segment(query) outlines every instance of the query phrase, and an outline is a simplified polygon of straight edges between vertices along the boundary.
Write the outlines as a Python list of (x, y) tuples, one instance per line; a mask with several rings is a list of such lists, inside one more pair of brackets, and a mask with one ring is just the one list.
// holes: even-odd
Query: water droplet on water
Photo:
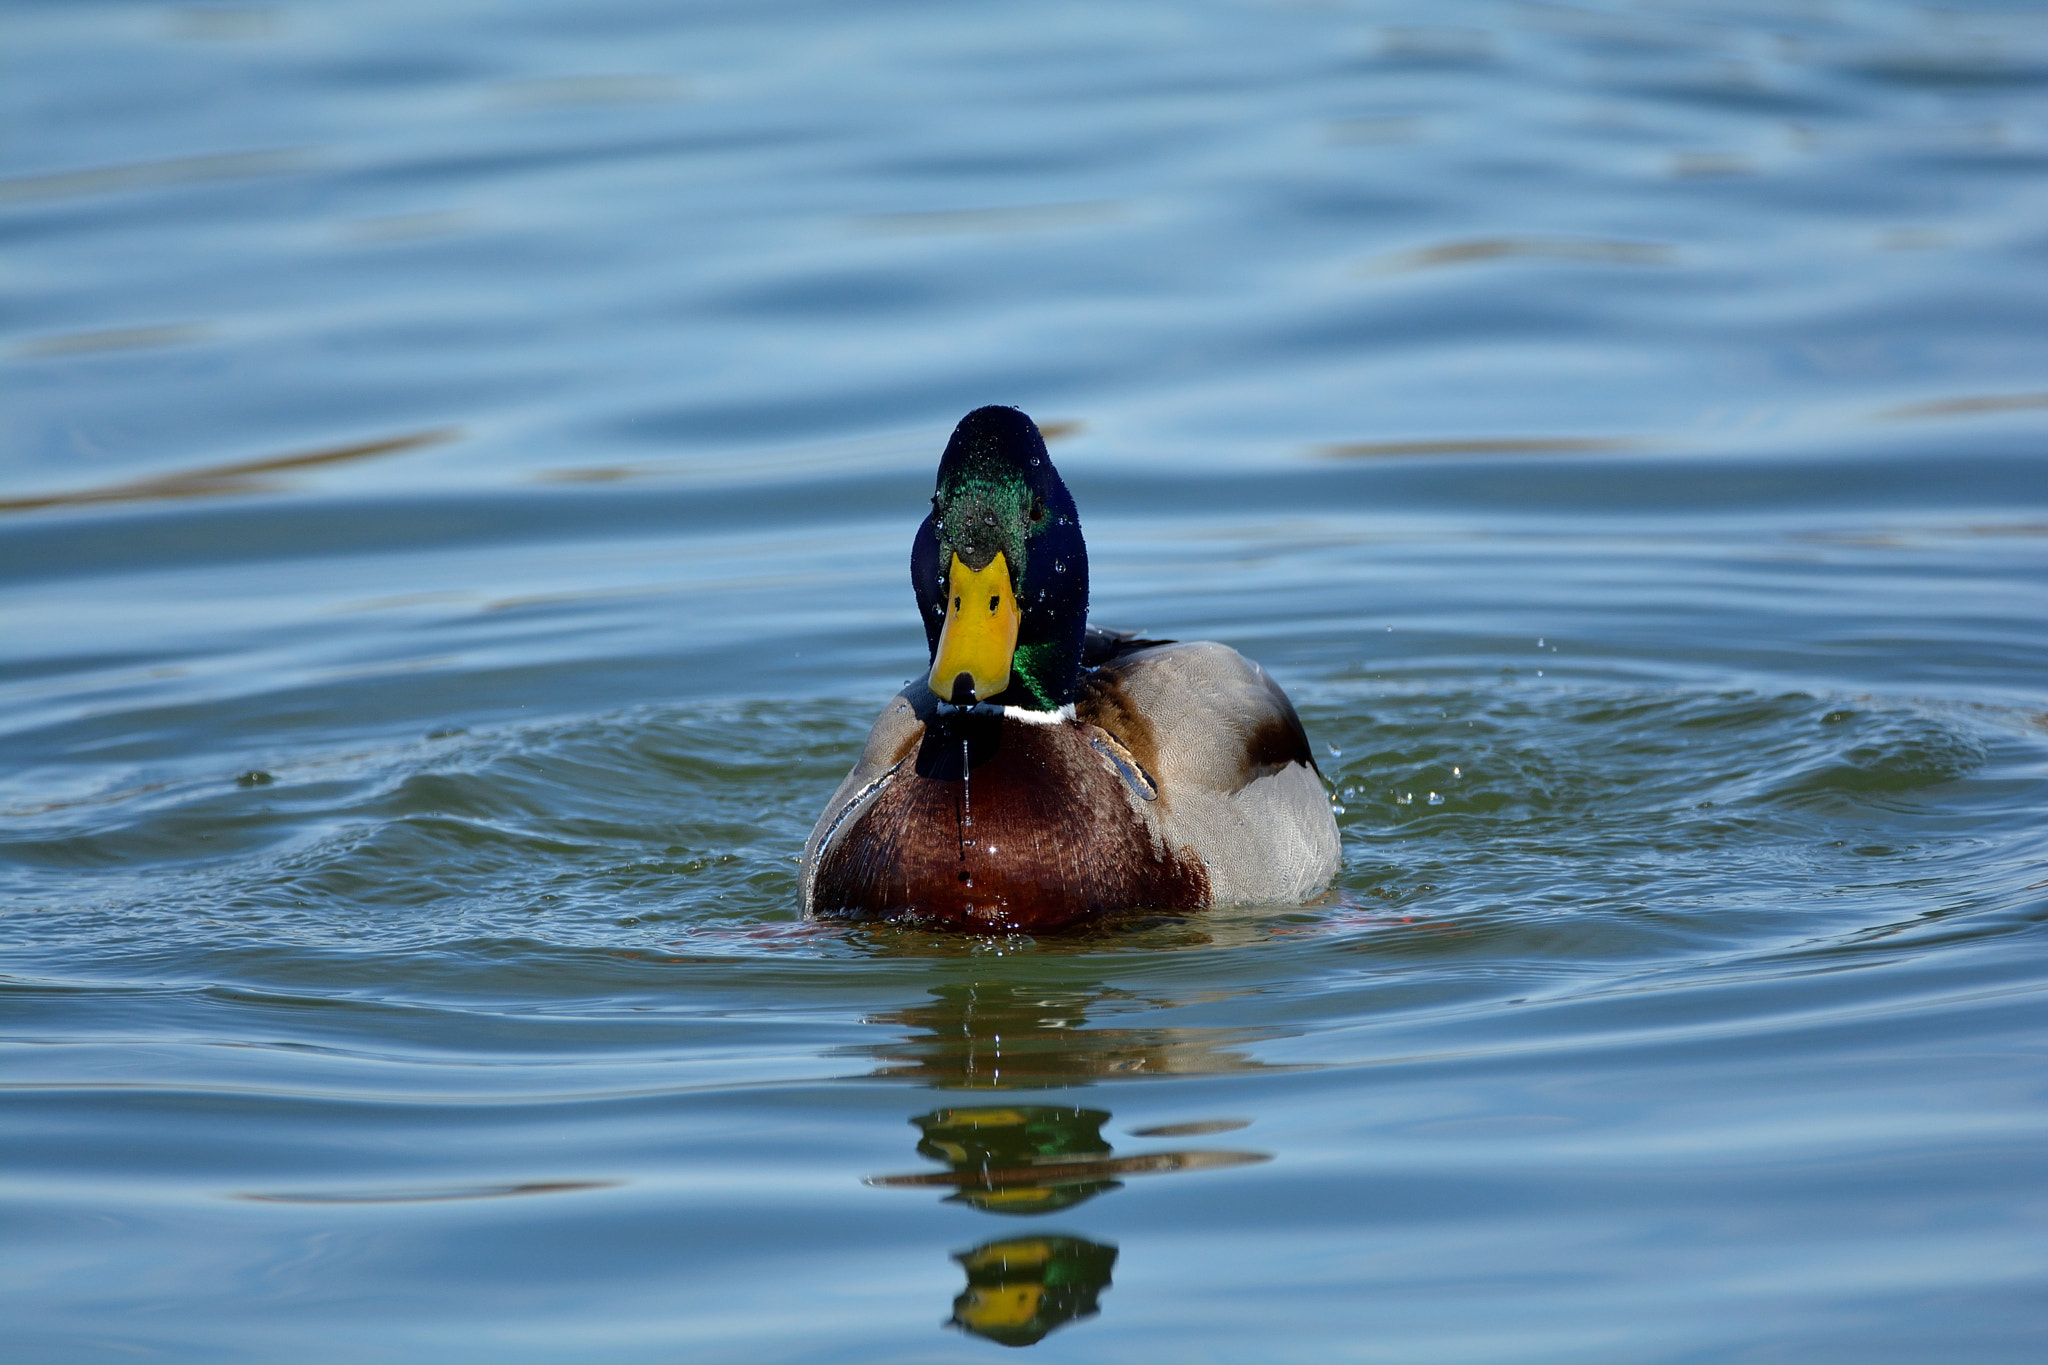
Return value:
[(1395, 797), (1395, 803), (1398, 805), (1407, 805), (1412, 804), (1413, 798), (1413, 793), (1407, 793), (1403, 794), (1397, 793)]
[(1454, 766), (1452, 774), (1454, 778), (1460, 778), (1462, 775), (1461, 767)]
[(1433, 806), (1444, 804), (1445, 798), (1439, 793), (1432, 791), (1428, 793), (1428, 804)]
[(1342, 758), (1342, 750), (1326, 741), (1326, 748), (1332, 758)]

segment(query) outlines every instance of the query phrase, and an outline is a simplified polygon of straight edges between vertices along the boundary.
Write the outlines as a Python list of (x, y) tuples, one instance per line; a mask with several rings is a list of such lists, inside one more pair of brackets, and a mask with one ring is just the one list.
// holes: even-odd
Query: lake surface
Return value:
[[(1974, 1362), (2039, 1360), (2048, 1309), (2048, 16), (2031, 4), (1509, 4), (342, 3), (202, 7), (18, 0), (0, 15), (0, 452), (0, 1352), (11, 1361), (953, 1362), (1027, 1349), (1044, 1361)], [(1242, 648), (1295, 696), (1341, 814), (1346, 867), (1317, 904), (1126, 920), (1080, 936), (978, 939), (797, 920), (800, 845), (882, 703), (926, 658), (904, 568), (946, 432), (991, 401), (1037, 417), (1083, 511), (1100, 623)]]

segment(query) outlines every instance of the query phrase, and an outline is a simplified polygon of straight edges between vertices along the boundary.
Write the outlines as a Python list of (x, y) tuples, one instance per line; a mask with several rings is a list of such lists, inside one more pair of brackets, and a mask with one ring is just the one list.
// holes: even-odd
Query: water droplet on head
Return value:
[(1066, 566), (1064, 561), (1055, 560), (1054, 568), (1056, 573), (1062, 573), (1066, 572)]
[(1034, 456), (1029, 459), (1030, 466), (1035, 468), (1040, 466), (1042, 462), (1040, 457)]
[(992, 526), (996, 525), (996, 519), (993, 513), (985, 513), (984, 521), (986, 525)]

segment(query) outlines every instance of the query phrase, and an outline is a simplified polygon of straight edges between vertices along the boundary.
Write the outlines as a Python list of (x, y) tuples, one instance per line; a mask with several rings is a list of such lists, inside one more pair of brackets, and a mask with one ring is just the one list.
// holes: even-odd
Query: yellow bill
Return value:
[(983, 701), (1007, 689), (1021, 619), (1004, 554), (999, 550), (985, 568), (973, 571), (955, 553), (947, 577), (948, 595), (943, 626), (929, 679), (930, 690), (943, 699), (953, 700), (956, 680), (964, 673), (970, 680), (973, 701)]

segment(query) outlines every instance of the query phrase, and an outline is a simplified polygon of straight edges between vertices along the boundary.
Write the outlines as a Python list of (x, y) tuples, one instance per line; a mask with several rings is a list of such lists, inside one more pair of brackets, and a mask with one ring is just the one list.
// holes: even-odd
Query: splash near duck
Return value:
[(813, 918), (898, 920), (977, 931), (1041, 930), (1076, 925), (1132, 909), (1189, 910), (1224, 904), (1298, 903), (1322, 891), (1338, 869), (1340, 840), (1308, 741), (1288, 696), (1257, 664), (1220, 643), (1143, 640), (1088, 626), (1088, 556), (1075, 504), (1031, 419), (1014, 408), (982, 407), (961, 420), (941, 459), (931, 509), (912, 542), (911, 573), (931, 664), (882, 711), (854, 768), (829, 801), (807, 844), (801, 871), (805, 913)]

